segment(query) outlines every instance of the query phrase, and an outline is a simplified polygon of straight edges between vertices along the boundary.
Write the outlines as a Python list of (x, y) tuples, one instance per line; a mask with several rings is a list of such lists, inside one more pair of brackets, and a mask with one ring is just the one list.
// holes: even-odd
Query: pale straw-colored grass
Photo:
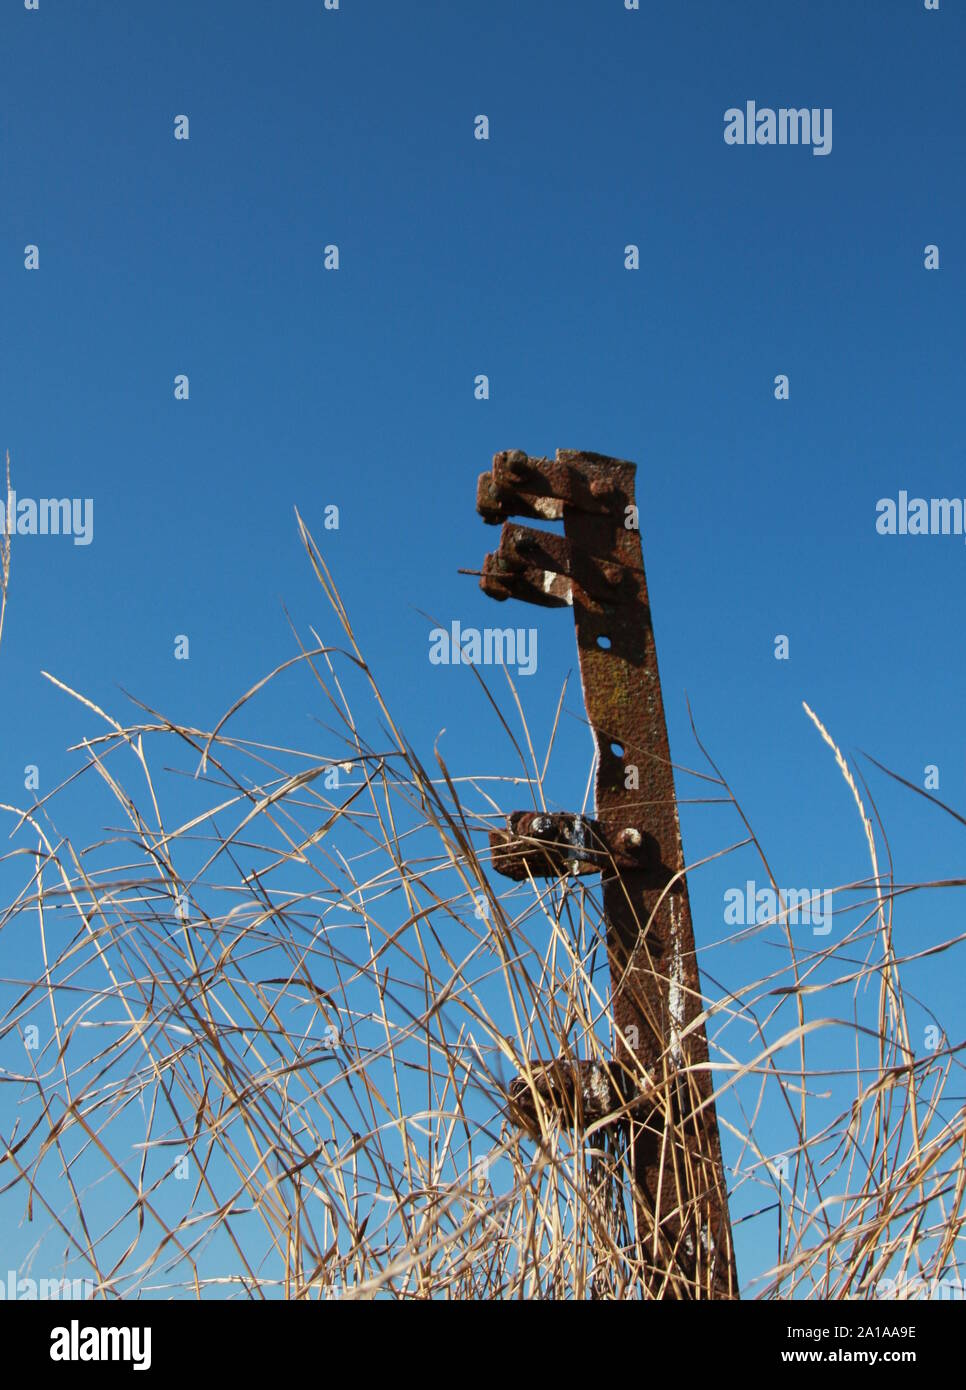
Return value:
[[(21, 866), (21, 883), (1, 914), (0, 1214), (31, 1225), (38, 1265), (56, 1256), (104, 1297), (636, 1298), (657, 1246), (637, 1220), (618, 1134), (597, 1123), (577, 1142), (561, 1119), (539, 1103), (536, 1133), (521, 1131), (507, 1109), (507, 1085), (537, 1058), (609, 1059), (612, 1042), (599, 880), (585, 878), (510, 884), (489, 872), (487, 831), (528, 801), (541, 809), (564, 701), (561, 694), (547, 748), (536, 747), (512, 682), (505, 697), (486, 690), (520, 765), (512, 774), (452, 772), (437, 754), (428, 768), (406, 740), (363, 656), (325, 561), (300, 521), (303, 544), (335, 617), (335, 642), (318, 636), (240, 698), (212, 730), (172, 722), (142, 704), (129, 724), (56, 679), (55, 685), (83, 704), (95, 726), (80, 746), (90, 816), (106, 792), (117, 824), (84, 849), (56, 828), (59, 791), (26, 808), (3, 807), (11, 834), (6, 874)], [(883, 831), (867, 814), (856, 774), (810, 709), (856, 803), (871, 860), (851, 926), (804, 954), (783, 918), (784, 948), (761, 979), (718, 990), (705, 973), (707, 1025), (736, 1223), (768, 1220), (779, 1242), (772, 1268), (740, 1269), (747, 1297), (868, 1297), (882, 1277), (958, 1278), (964, 1194), (964, 1110), (943, 1100), (960, 1082), (959, 1050), (946, 1043), (916, 1056), (892, 929), (894, 882), (879, 867)], [(254, 741), (232, 731), (254, 714), (265, 682), (304, 676), (326, 706), (325, 755)], [(730, 788), (709, 758), (701, 793), (729, 802), (742, 828), (736, 848), (755, 846), (774, 886), (767, 859)], [(795, 1137), (780, 1175), (760, 1131), (764, 1117), (782, 1113)], [(809, 1096), (847, 1090), (849, 1100), (814, 1129)], [(834, 1037), (836, 1065), (811, 1060), (816, 1036)], [(930, 948), (954, 969), (960, 938)], [(161, 808), (194, 798), (199, 808), (168, 819)]]

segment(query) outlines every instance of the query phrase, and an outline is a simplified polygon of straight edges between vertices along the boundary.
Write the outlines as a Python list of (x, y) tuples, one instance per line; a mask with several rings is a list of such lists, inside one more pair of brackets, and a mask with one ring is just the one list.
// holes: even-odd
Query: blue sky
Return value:
[[(919, 0), (651, 4), (629, 13), (619, 0), (391, 4), (384, 0), (195, 3), (5, 2), (1, 10), (0, 433), (19, 496), (93, 498), (94, 543), (18, 535), (2, 649), (0, 801), (24, 803), (24, 765), (38, 765), (43, 795), (78, 764), (66, 750), (94, 721), (40, 676), (43, 669), (128, 719), (121, 686), (174, 717), (209, 726), (241, 692), (294, 651), (282, 604), (302, 631), (325, 615), (294, 526), (296, 505), (318, 537), (389, 703), (413, 744), (429, 750), (435, 737), (458, 769), (508, 768), (508, 752), (465, 670), (429, 666), (427, 620), (539, 626), (539, 670), (519, 682), (528, 715), (546, 734), (561, 681), (576, 664), (570, 615), (489, 603), (466, 576), (498, 539), (474, 514), (475, 480), (497, 449), (584, 448), (636, 460), (644, 548), (674, 757), (696, 766), (686, 704), (768, 848), (780, 883), (839, 884), (865, 872), (862, 833), (841, 777), (800, 707), (806, 698), (847, 752), (865, 750), (921, 786), (925, 764), (939, 767), (939, 795), (961, 809), (966, 802), (964, 537), (877, 535), (876, 500), (908, 494), (966, 498), (963, 371), (963, 7), (949, 0), (930, 13)], [(875, 773), (873, 783), (904, 882), (957, 874), (963, 829)], [(833, 150), (725, 145), (723, 112), (746, 103), (833, 109)], [(259, 727), (304, 747), (319, 737), (306, 687), (281, 686), (261, 703)], [(902, 907), (900, 946), (952, 936), (962, 922), (956, 890)], [(723, 936), (722, 891), (748, 874), (727, 864), (693, 877), (692, 896), (699, 941)], [(682, 814), (689, 859), (739, 838), (723, 811), (694, 805)], [(923, 981), (924, 996), (956, 1034), (961, 987), (940, 970)], [(568, 765), (585, 769), (589, 742), (575, 717), (559, 753), (561, 802), (571, 793)], [(323, 532), (324, 507), (340, 506), (340, 530)], [(339, 271), (323, 270), (323, 246), (339, 245)], [(174, 637), (190, 636), (190, 661), (173, 660)], [(624, 269), (626, 244), (640, 246), (640, 270)], [(71, 834), (94, 837), (79, 803)], [(173, 139), (174, 117), (189, 116), (190, 140)], [(940, 270), (923, 269), (926, 245), (939, 245)], [(190, 399), (174, 400), (176, 374), (189, 375)], [(774, 660), (775, 635), (788, 635), (790, 660)], [(39, 246), (40, 269), (24, 270), (25, 246)], [(776, 374), (788, 374), (789, 400), (774, 399)], [(473, 139), (477, 114), (488, 115), (490, 139)], [(474, 398), (476, 374), (489, 377), (490, 399)]]

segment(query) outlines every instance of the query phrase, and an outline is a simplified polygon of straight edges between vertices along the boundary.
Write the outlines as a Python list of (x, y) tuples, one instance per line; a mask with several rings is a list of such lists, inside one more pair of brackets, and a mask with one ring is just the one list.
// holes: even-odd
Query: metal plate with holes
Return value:
[[(553, 459), (530, 457), (515, 449), (495, 455), (492, 469), (478, 480), (477, 507), (486, 522), (503, 525), (498, 550), (485, 558), (480, 587), (491, 597), (573, 609), (585, 707), (597, 749), (594, 817), (514, 812), (505, 832), (491, 832), (493, 867), (515, 879), (601, 872), (615, 1037), (614, 1062), (608, 1071), (581, 1063), (537, 1063), (512, 1088), (512, 1113), (535, 1116), (541, 1105), (553, 1104), (573, 1127), (602, 1115), (601, 1106), (615, 1105), (626, 1128), (634, 1186), (639, 1251), (646, 1249), (650, 1297), (737, 1298), (738, 1288), (678, 814), (635, 498), (635, 466), (627, 461), (579, 451), (559, 450)], [(563, 522), (564, 536), (513, 522), (514, 516)], [(647, 1095), (649, 1120), (640, 1121), (640, 1102)]]

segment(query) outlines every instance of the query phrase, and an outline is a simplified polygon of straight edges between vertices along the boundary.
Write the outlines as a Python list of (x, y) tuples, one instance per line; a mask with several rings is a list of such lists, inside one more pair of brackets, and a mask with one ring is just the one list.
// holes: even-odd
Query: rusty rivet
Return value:
[(592, 496), (599, 498), (603, 497), (609, 494), (611, 490), (610, 484), (604, 478), (594, 478), (590, 484), (590, 491)]
[(640, 831), (635, 828), (626, 828), (620, 834), (619, 839), (622, 847), (628, 849), (640, 849), (642, 842), (642, 836)]
[(531, 823), (531, 832), (536, 835), (541, 835), (548, 834), (552, 828), (552, 822), (548, 816), (536, 816)]
[(619, 585), (622, 579), (622, 570), (620, 566), (613, 564), (606, 564), (603, 569), (603, 576), (606, 582), (613, 586)]

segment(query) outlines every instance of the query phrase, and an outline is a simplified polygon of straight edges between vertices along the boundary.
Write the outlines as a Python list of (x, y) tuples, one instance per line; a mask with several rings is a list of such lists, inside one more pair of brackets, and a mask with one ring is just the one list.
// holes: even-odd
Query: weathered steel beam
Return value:
[[(536, 817), (540, 830), (518, 812), (502, 842), (494, 842), (495, 866), (519, 878), (531, 873), (602, 872), (612, 1006), (616, 1037), (614, 1064), (603, 1087), (599, 1067), (591, 1081), (547, 1068), (546, 1096), (572, 1115), (577, 1099), (584, 1115), (603, 1097), (623, 1107), (634, 1178), (639, 1250), (652, 1297), (737, 1298), (738, 1289), (701, 997), (674, 783), (637, 517), (633, 463), (578, 451), (558, 451), (553, 461), (511, 451), (495, 455), (492, 472), (479, 479), (478, 510), (487, 522), (498, 523), (516, 515), (564, 520), (564, 536), (504, 525), (499, 549), (485, 561), (481, 589), (499, 600), (514, 597), (549, 606), (573, 606), (585, 706), (597, 747), (596, 805), (589, 845), (574, 852), (575, 818)], [(521, 1087), (533, 1098), (533, 1077), (519, 1080), (513, 1106), (521, 1114)], [(627, 1098), (649, 1097), (647, 1122)]]

